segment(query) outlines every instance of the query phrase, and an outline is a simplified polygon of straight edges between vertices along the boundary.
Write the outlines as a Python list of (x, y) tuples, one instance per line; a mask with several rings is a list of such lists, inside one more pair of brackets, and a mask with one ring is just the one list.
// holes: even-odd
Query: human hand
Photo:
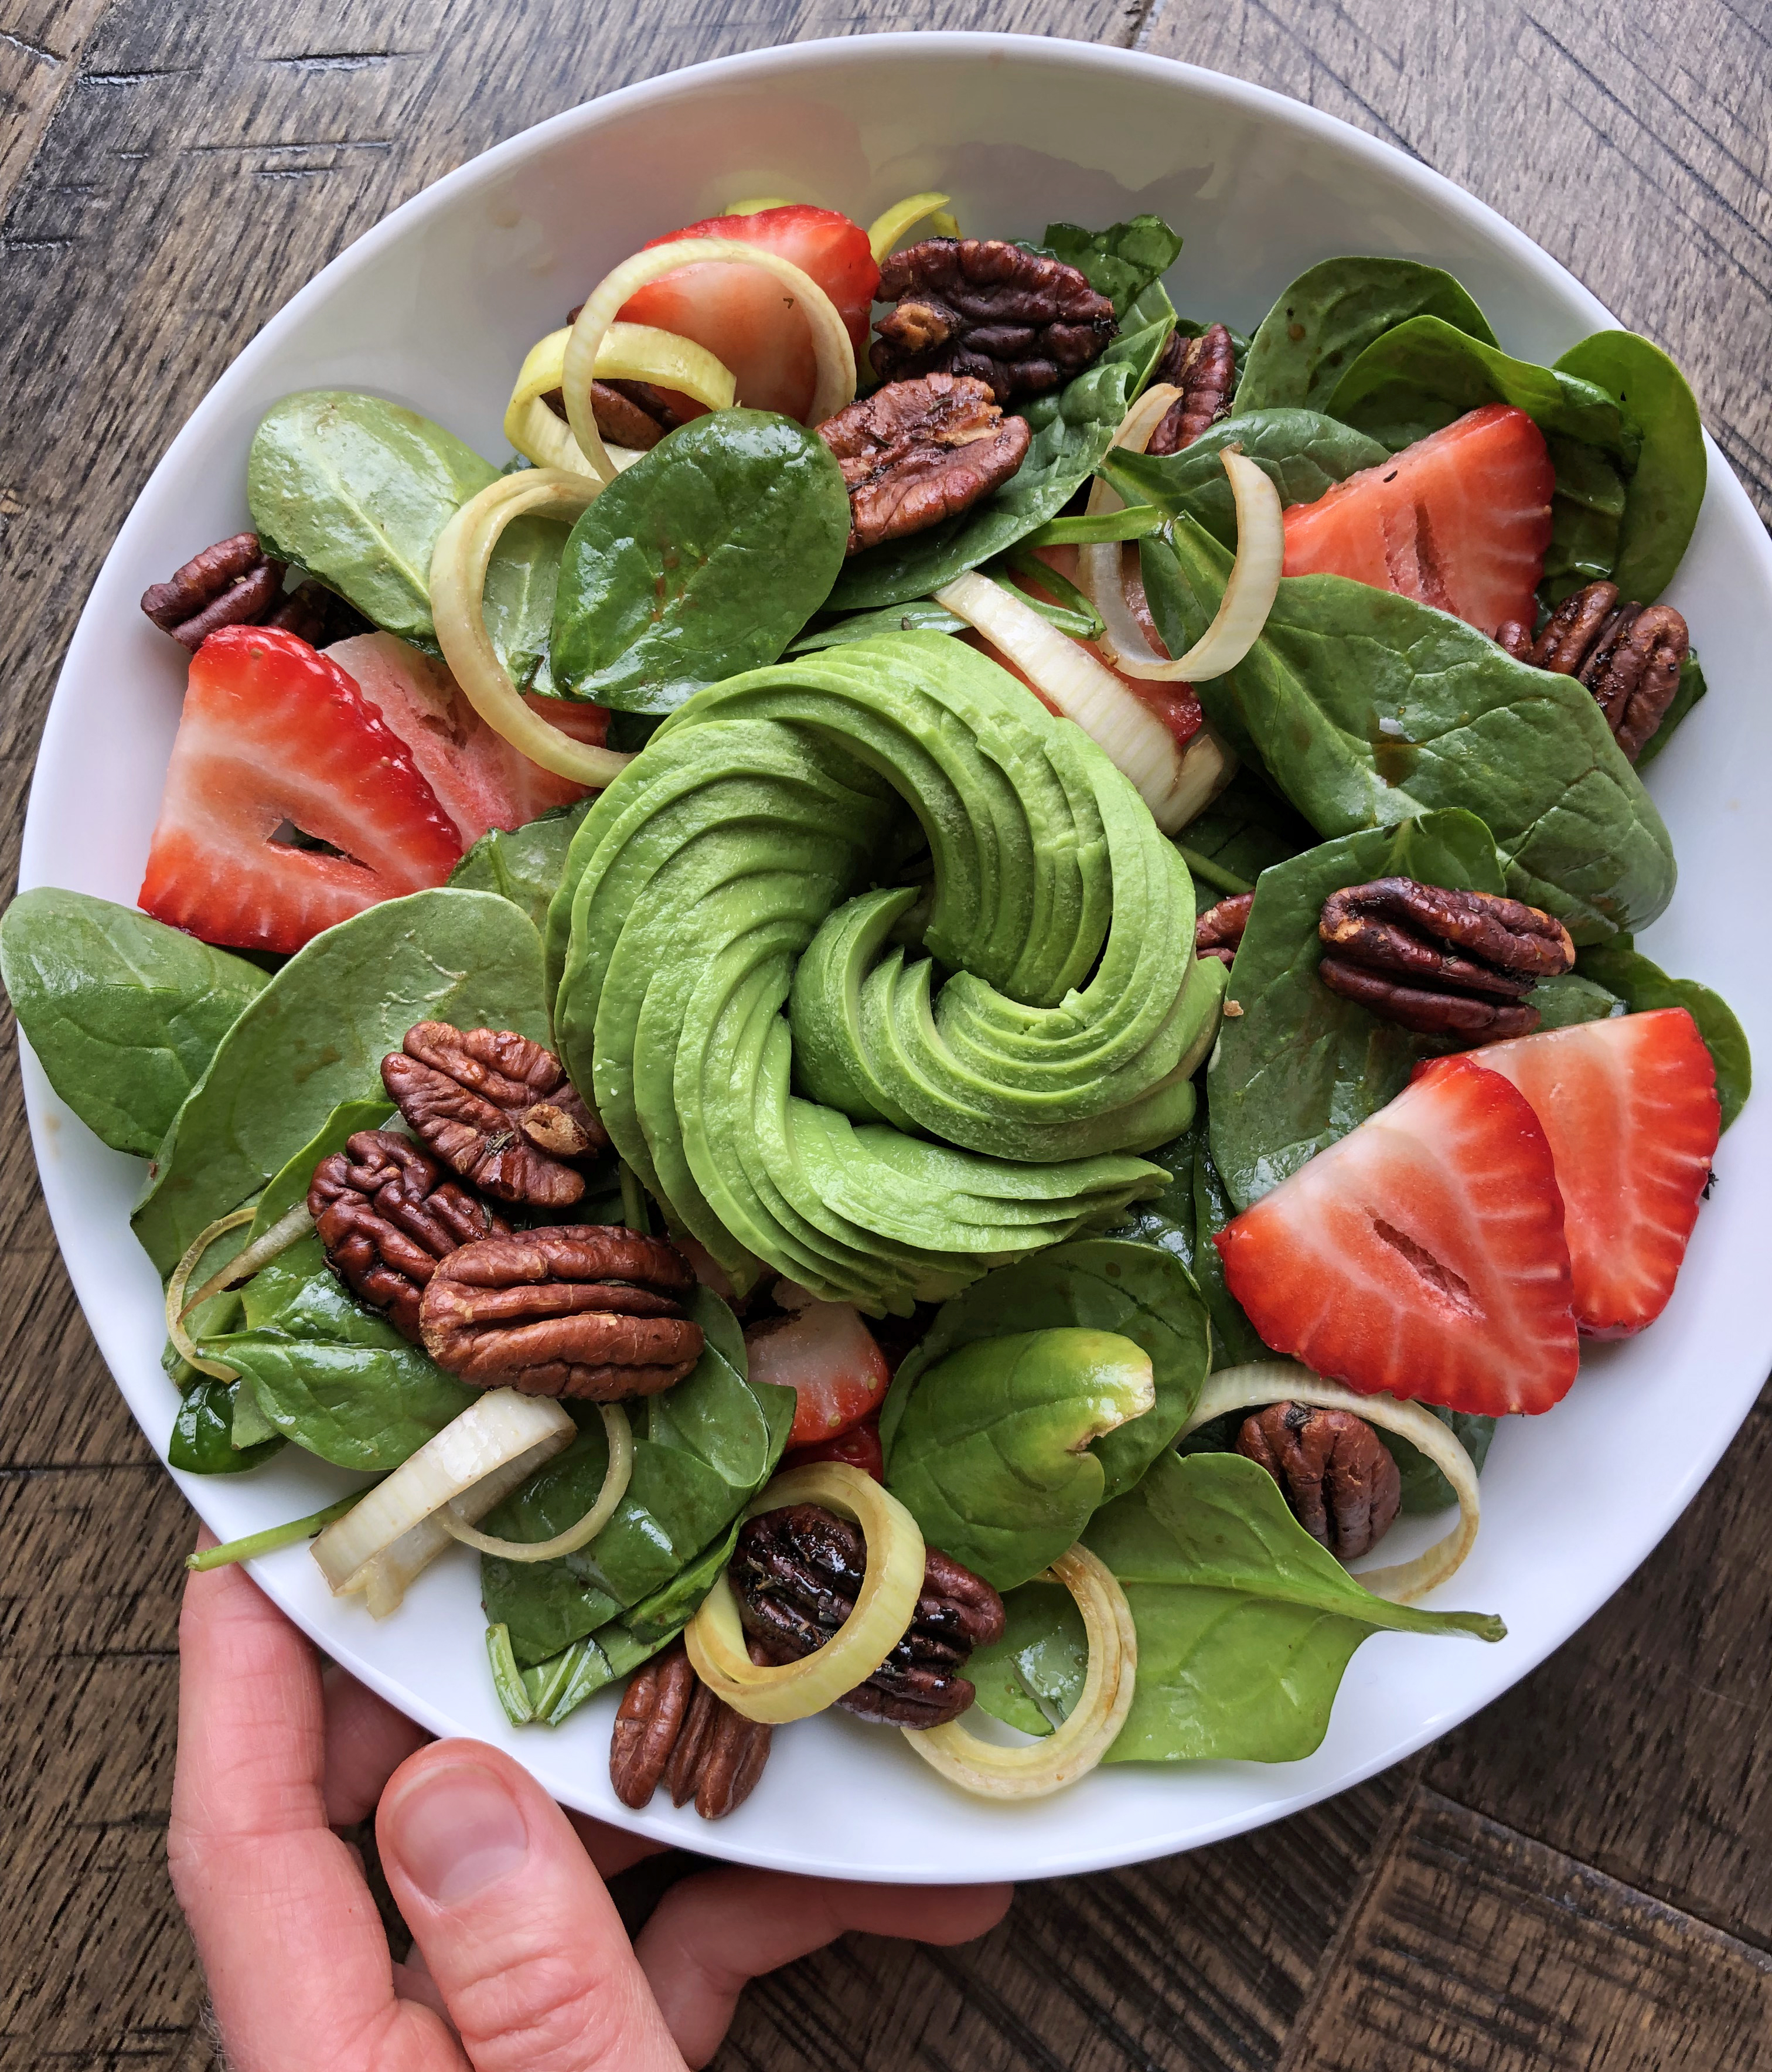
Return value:
[[(233, 2072), (675, 2072), (704, 2064), (720, 2045), (745, 1983), (854, 1929), (951, 1945), (982, 1934), (1003, 1916), (1009, 1887), (876, 1887), (731, 1868), (697, 1874), (673, 1886), (631, 1947), (603, 1881), (655, 1846), (562, 1810), (507, 1755), (471, 1740), (431, 1742), (421, 1730), (335, 1667), (322, 1676), (315, 1651), (238, 1568), (226, 1567), (190, 1577), (181, 1622), (180, 1733), (168, 1847), (173, 1885), (191, 1924)], [(415, 1942), (409, 1963), (394, 1963), (357, 1854), (335, 1832), (374, 1811), (382, 1865)]]

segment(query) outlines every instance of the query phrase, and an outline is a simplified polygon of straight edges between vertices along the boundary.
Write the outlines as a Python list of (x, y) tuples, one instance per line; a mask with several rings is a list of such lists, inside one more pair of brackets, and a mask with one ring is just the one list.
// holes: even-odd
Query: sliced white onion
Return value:
[(543, 719), (526, 703), (499, 660), (485, 624), (482, 606), (488, 564), (498, 540), (511, 520), (527, 513), (571, 520), (581, 514), (604, 485), (580, 474), (539, 467), (498, 479), (466, 502), (447, 523), (435, 546), (429, 574), (430, 601), (437, 639), (450, 671), (474, 708), (494, 730), (525, 756), (546, 770), (593, 788), (608, 784), (632, 756), (576, 741)]
[(1287, 1361), (1255, 1362), (1211, 1375), (1181, 1437), (1224, 1413), (1286, 1401), (1347, 1411), (1405, 1439), (1442, 1472), (1458, 1498), (1460, 1515), (1450, 1533), (1411, 1561), (1359, 1572), (1356, 1580), (1375, 1595), (1397, 1603), (1412, 1603), (1451, 1576), (1465, 1560), (1477, 1536), (1481, 1514), (1477, 1476), (1469, 1456), (1453, 1431), (1419, 1405), (1383, 1394), (1362, 1395), (1318, 1376), (1300, 1365)]
[(605, 338), (621, 307), (640, 287), (684, 267), (708, 263), (749, 264), (773, 274), (792, 291), (808, 322), (817, 364), (815, 392), (806, 422), (817, 426), (854, 398), (856, 373), (853, 347), (847, 327), (827, 293), (801, 269), (765, 248), (734, 239), (707, 237), (677, 240), (637, 253), (605, 277), (583, 305), (564, 349), (562, 392), (572, 434), (595, 476), (606, 484), (617, 472), (595, 422), (589, 392)]
[(334, 1595), (366, 1593), (371, 1613), (381, 1618), (397, 1605), (408, 1583), (453, 1540), (436, 1515), (453, 1503), (469, 1520), (478, 1518), (576, 1437), (577, 1426), (556, 1400), (506, 1388), (486, 1393), (429, 1441), (315, 1540), (311, 1550)]
[[(691, 340), (650, 327), (616, 323), (610, 325), (598, 350), (594, 372), (597, 380), (637, 380), (679, 391), (712, 410), (731, 407), (735, 394), (734, 376), (714, 355)], [(598, 479), (565, 423), (540, 399), (563, 385), (564, 355), (572, 330), (564, 327), (540, 340), (527, 355), (507, 408), (503, 432), (515, 449), (539, 466), (560, 467)], [(617, 447), (609, 450), (617, 470), (642, 456), (636, 450)]]
[(183, 1317), (195, 1303), (185, 1298), (189, 1280), (207, 1252), (221, 1235), (253, 1219), (256, 1209), (249, 1204), (211, 1223), (199, 1234), (179, 1260), (166, 1285), (165, 1313), (169, 1338), (181, 1356), (195, 1370), (219, 1381), (233, 1382), (239, 1378), (239, 1369), (202, 1355), (184, 1327)]
[[(1183, 656), (1167, 661), (1157, 660), (1126, 598), (1119, 544), (1096, 544), (1079, 549), (1078, 581), (1104, 623), (1101, 645), (1120, 671), (1141, 680), (1200, 681), (1225, 673), (1244, 659), (1261, 632), (1276, 595), (1286, 553), (1283, 517), (1278, 492), (1265, 473), (1233, 446), (1220, 454), (1233, 490), (1239, 529), (1236, 561), (1217, 612), (1203, 637)], [(1125, 418), (1112, 444), (1140, 453), (1179, 390), (1161, 384), (1141, 397)], [(1123, 500), (1099, 476), (1092, 488), (1086, 511), (1094, 516), (1123, 508)]]
[(594, 1505), (570, 1527), (539, 1543), (515, 1541), (480, 1532), (468, 1519), (461, 1499), (455, 1499), (437, 1513), (437, 1521), (453, 1539), (485, 1553), (518, 1563), (536, 1563), (573, 1553), (589, 1543), (613, 1515), (626, 1490), (633, 1472), (634, 1445), (630, 1420), (619, 1404), (599, 1404), (608, 1444), (608, 1460), (605, 1478)]
[(946, 213), (950, 195), (931, 191), (909, 196), (886, 210), (869, 226), (868, 235), (875, 264), (882, 265), (896, 244), (913, 228), (928, 218), (937, 236), (958, 236), (958, 227), (953, 217)]
[[(181, 1319), (212, 1297), (245, 1281), (314, 1227), (314, 1221), (304, 1201), (297, 1203), (208, 1280), (196, 1293), (184, 1300), (178, 1312)], [(230, 1223), (240, 1220), (237, 1214)]]
[(935, 601), (975, 627), (1032, 680), (1059, 709), (1089, 734), (1135, 787), (1165, 833), (1175, 832), (1200, 809), (1190, 801), (1197, 787), (1183, 783), (1184, 757), (1173, 735), (1151, 709), (1081, 644), (1056, 628), (1013, 592), (976, 572), (967, 572), (933, 593)]
[(968, 1730), (962, 1718), (932, 1729), (903, 1729), (906, 1741), (944, 1777), (974, 1794), (1008, 1800), (1047, 1796), (1067, 1786), (1099, 1764), (1122, 1729), (1134, 1696), (1138, 1655), (1136, 1632), (1127, 1600), (1117, 1578), (1095, 1555), (1078, 1544), (1052, 1564), (1044, 1580), (1057, 1581), (1070, 1591), (1082, 1615), (1088, 1641), (1088, 1664), (1083, 1689), (1072, 1712), (1048, 1737), (1013, 1747), (983, 1741)]

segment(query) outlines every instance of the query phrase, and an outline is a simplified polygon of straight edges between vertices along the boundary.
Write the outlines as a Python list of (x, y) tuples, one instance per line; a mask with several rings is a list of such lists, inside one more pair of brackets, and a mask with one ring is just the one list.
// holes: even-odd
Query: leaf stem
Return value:
[(311, 1515), (191, 1554), (185, 1559), (187, 1570), (204, 1572), (262, 1555), (318, 1535), (322, 1528), (353, 1508), (366, 1492), (360, 1489)]
[(1252, 882), (1241, 878), (1208, 857), (1177, 841), (1173, 845), (1182, 859), (1193, 874), (1228, 894), (1238, 895), (1252, 892), (1255, 889)]

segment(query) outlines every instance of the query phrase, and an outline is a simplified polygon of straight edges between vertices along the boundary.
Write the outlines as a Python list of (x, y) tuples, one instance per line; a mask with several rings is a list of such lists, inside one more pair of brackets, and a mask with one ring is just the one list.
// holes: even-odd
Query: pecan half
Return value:
[(671, 1244), (616, 1226), (561, 1225), (489, 1237), (457, 1250), (436, 1270), (425, 1289), (420, 1313), (423, 1343), (437, 1363), (472, 1386), (604, 1401), (657, 1393), (683, 1377), (701, 1356), (702, 1327), (683, 1315), (682, 1303), (695, 1285), (691, 1266)]
[(878, 297), (896, 306), (877, 325), (869, 362), (884, 382), (941, 372), (975, 377), (989, 384), (999, 404), (1048, 391), (1094, 363), (1116, 334), (1112, 302), (1093, 290), (1082, 273), (1049, 256), (1029, 253), (1006, 240), (934, 238), (893, 253), (883, 265)]
[(1220, 419), (1229, 415), (1236, 376), (1234, 345), (1227, 327), (1215, 323), (1198, 337), (1187, 338), (1178, 331), (1171, 335), (1151, 378), (1153, 384), (1173, 384), (1183, 391), (1153, 430), (1145, 448), (1148, 454), (1161, 456), (1181, 450)]
[(426, 1021), (408, 1030), (402, 1051), (385, 1056), (380, 1070), (384, 1087), (411, 1128), (456, 1172), (498, 1199), (546, 1208), (564, 1208), (582, 1198), (586, 1179), (570, 1162), (605, 1148), (609, 1139), (571, 1083), (554, 1053), (515, 1032), (479, 1029), (461, 1031), (446, 1023)]
[(371, 630), (371, 622), (341, 597), (311, 578), (280, 598), (260, 623), (292, 633), (318, 649)]
[(969, 508), (1018, 471), (1032, 436), (1024, 417), (1004, 415), (986, 382), (934, 372), (917, 379), (891, 382), (846, 407), (817, 429), (839, 464), (851, 500), (849, 553), (925, 529)]
[(680, 1639), (642, 1667), (630, 1680), (616, 1716), (609, 1754), (611, 1783), (621, 1803), (637, 1811), (645, 1808), (661, 1781), (669, 1787), (674, 1804), (679, 1807), (693, 1798), (697, 1812), (705, 1819), (722, 1819), (745, 1801), (762, 1774), (770, 1748), (771, 1728), (749, 1720), (718, 1698), (695, 1675)]
[(1197, 919), (1195, 943), (1196, 956), (1212, 957), (1229, 967), (1245, 930), (1255, 895), (1252, 893), (1232, 896), (1220, 901)]
[(1499, 895), (1430, 886), (1405, 878), (1390, 878), (1334, 892), (1323, 906), (1318, 934), (1325, 946), (1319, 974), (1330, 989), (1416, 1033), (1489, 1040), (1528, 1034), (1539, 1023), (1539, 1010), (1523, 1002), (1539, 979), (1570, 970), (1575, 952), (1566, 928), (1542, 911)]
[(332, 1154), (316, 1166), (306, 1202), (331, 1268), (365, 1305), (384, 1314), (402, 1334), (416, 1343), (420, 1341), (420, 1314), (422, 1295), (440, 1260), (471, 1240), (505, 1232), (507, 1227), (486, 1204), (444, 1176), (442, 1168), (426, 1153), (396, 1133), (377, 1130), (354, 1133), (343, 1152)]
[[(859, 1528), (816, 1505), (796, 1505), (764, 1514), (747, 1522), (740, 1532), (729, 1569), (745, 1629), (775, 1661), (798, 1660), (823, 1646), (851, 1614), (866, 1570), (865, 1540)], [(943, 1725), (967, 1710), (975, 1697), (974, 1688), (960, 1673), (973, 1650), (1000, 1638), (1006, 1618), (1002, 1600), (990, 1585), (937, 1549), (926, 1548), (924, 1586), (909, 1629), (878, 1671), (836, 1702), (854, 1714), (878, 1722), (920, 1728)]]
[(1368, 1423), (1352, 1412), (1281, 1401), (1248, 1417), (1239, 1430), (1236, 1449), (1275, 1477), (1294, 1515), (1307, 1532), (1344, 1563), (1366, 1552), (1387, 1533), (1401, 1509), (1401, 1479), (1397, 1463)]
[(1524, 627), (1512, 622), (1498, 629), (1496, 638), (1515, 657), (1555, 673), (1573, 676), (1592, 692), (1622, 750), (1634, 763), (1658, 727), (1679, 689), (1681, 668), (1689, 651), (1689, 631), (1682, 615), (1668, 606), (1619, 602), (1616, 585), (1598, 581), (1573, 594), (1557, 605), (1535, 641)]
[(194, 652), (210, 632), (228, 625), (260, 623), (280, 598), (285, 578), (285, 565), (265, 555), (256, 533), (247, 531), (200, 551), (165, 582), (150, 586), (141, 597), (141, 608), (155, 623)]

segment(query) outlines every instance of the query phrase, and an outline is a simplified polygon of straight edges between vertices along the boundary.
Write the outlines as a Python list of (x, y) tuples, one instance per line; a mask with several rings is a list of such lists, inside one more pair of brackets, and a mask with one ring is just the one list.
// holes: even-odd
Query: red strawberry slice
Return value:
[(785, 1453), (780, 1465), (782, 1471), (825, 1462), (834, 1462), (854, 1466), (880, 1483), (884, 1482), (884, 1455), (877, 1415), (833, 1438), (806, 1445), (794, 1447)]
[(1675, 1007), (1540, 1033), (1484, 1047), (1480, 1062), (1519, 1087), (1545, 1129), (1564, 1202), (1565, 1227), (1573, 1267), (1574, 1314), (1582, 1334), (1602, 1338), (1630, 1335), (1655, 1320), (1667, 1302), (1694, 1226), (1718, 1141), (1721, 1119), (1713, 1059), (1690, 1013)]
[[(492, 828), (514, 829), (548, 810), (582, 798), (588, 788), (543, 769), (512, 746), (482, 720), (443, 664), (389, 634), (378, 632), (351, 638), (327, 648), (326, 656), (351, 677), (367, 704), (406, 745), (416, 764), (460, 831), (464, 845), (470, 845)], [(607, 732), (608, 713), (603, 707), (552, 697), (531, 697), (531, 707), (575, 739), (600, 744)]]
[[(242, 625), (213, 633), (195, 655), (138, 903), (148, 913), (215, 944), (291, 952), (327, 927), (379, 902), (443, 882), (462, 852), (460, 834), (399, 737), (382, 722), (342, 668), (291, 633)], [(339, 853), (296, 845), (277, 835), (289, 824)]]
[(1579, 1359), (1562, 1206), (1547, 1138), (1528, 1104), (1507, 1080), (1464, 1055), (1447, 1059), (1233, 1220), (1216, 1239), (1229, 1285), (1266, 1343), (1352, 1388), (1494, 1415), (1548, 1409), (1573, 1383)]
[(1543, 434), (1523, 410), (1495, 403), (1479, 408), (1376, 467), (1356, 473), (1311, 503), (1286, 511), (1286, 576), (1331, 573), (1410, 597), (1448, 611), (1491, 635), (1506, 621), (1533, 625), (1536, 590), (1550, 537), (1554, 475)]
[[(805, 421), (816, 386), (816, 360), (806, 319), (784, 282), (759, 268), (733, 264), (704, 264), (685, 268), (638, 290), (619, 312), (621, 320), (655, 327), (691, 339), (715, 354), (734, 373), (739, 403)], [(879, 273), (864, 229), (839, 212), (797, 204), (744, 216), (711, 218), (650, 241), (650, 247), (689, 238), (722, 238), (760, 245), (801, 268), (827, 293), (844, 320), (859, 362), (864, 353)]]
[(877, 1411), (889, 1382), (885, 1356), (852, 1305), (810, 1300), (787, 1316), (752, 1326), (745, 1334), (751, 1381), (794, 1388), (799, 1399), (789, 1440), (790, 1448), (816, 1444), (847, 1432)]

